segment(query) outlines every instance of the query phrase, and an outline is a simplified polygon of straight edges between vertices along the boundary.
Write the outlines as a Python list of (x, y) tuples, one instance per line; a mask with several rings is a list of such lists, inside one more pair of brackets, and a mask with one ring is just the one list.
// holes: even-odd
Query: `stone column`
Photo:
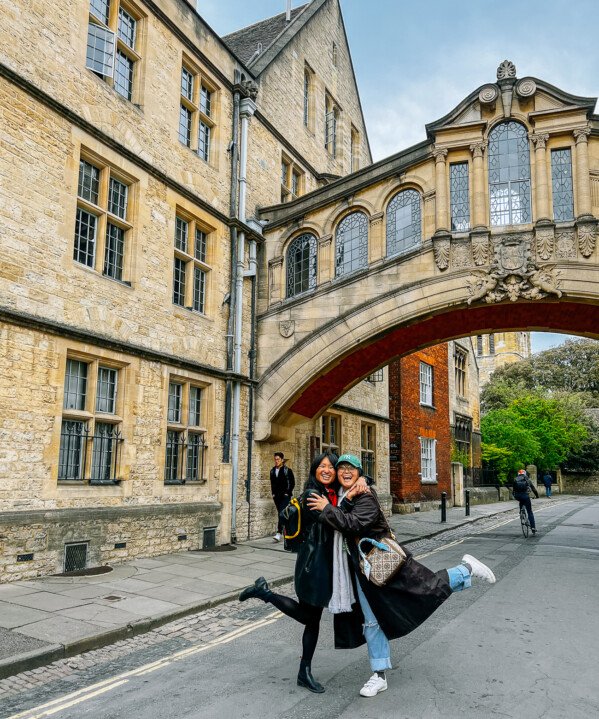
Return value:
[(535, 204), (536, 210), (536, 222), (550, 220), (549, 196), (548, 189), (548, 182), (546, 160), (546, 143), (549, 138), (549, 134), (541, 134), (531, 133), (530, 138), (535, 145), (535, 158), (536, 200)]
[(384, 225), (384, 212), (380, 212), (370, 216), (369, 237), (369, 264), (372, 264), (383, 259), (386, 253), (385, 241), (383, 229)]
[(577, 187), (576, 204), (578, 217), (591, 215), (592, 211), (588, 153), (588, 137), (591, 131), (589, 127), (585, 127), (580, 129), (574, 130), (574, 135), (576, 143), (576, 183)]
[(435, 148), (432, 155), (435, 159), (436, 193), (435, 198), (435, 226), (436, 232), (447, 232), (449, 227), (448, 218), (447, 186), (446, 169), (446, 160), (448, 152), (446, 148)]
[(486, 217), (486, 193), (484, 173), (484, 152), (487, 146), (486, 140), (469, 146), (473, 156), (473, 210), (472, 214), (473, 220), (473, 229), (478, 228), (486, 228), (487, 224)]
[(271, 259), (268, 264), (269, 270), (269, 305), (277, 304), (282, 301), (283, 298), (282, 289), (284, 293), (284, 284), (283, 271), (284, 257), (282, 256)]
[(333, 235), (328, 235), (318, 239), (318, 286), (330, 281), (332, 279), (334, 270), (332, 263), (331, 251), (332, 245)]

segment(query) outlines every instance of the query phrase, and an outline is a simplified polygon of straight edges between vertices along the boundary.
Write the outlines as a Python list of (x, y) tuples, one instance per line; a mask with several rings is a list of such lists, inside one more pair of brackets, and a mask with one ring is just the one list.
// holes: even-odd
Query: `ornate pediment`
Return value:
[(426, 126), (428, 138), (434, 139), (437, 132), (443, 129), (482, 120), (484, 108), (492, 109), (498, 107), (505, 118), (511, 117), (513, 112), (524, 107), (527, 112), (567, 109), (571, 110), (577, 108), (591, 114), (594, 110), (597, 99), (571, 95), (541, 80), (531, 77), (518, 78), (515, 65), (510, 60), (504, 60), (497, 69), (497, 78), (495, 82), (485, 84), (473, 92), (445, 116)]

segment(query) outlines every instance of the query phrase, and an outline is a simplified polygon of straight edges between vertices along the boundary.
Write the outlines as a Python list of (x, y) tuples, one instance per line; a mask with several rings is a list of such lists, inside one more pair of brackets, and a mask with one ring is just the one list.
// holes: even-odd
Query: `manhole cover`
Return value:
[(238, 548), (234, 545), (226, 544), (224, 545), (215, 546), (202, 549), (194, 550), (189, 550), (195, 553), (214, 552), (220, 552), (233, 551)]
[(54, 574), (51, 576), (64, 577), (91, 576), (104, 574), (113, 571), (113, 568), (110, 566), (104, 565), (106, 566), (95, 567)]

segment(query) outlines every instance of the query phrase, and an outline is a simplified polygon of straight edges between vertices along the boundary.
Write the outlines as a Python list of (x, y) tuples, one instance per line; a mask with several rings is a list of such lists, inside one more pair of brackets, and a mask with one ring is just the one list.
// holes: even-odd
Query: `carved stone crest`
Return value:
[(588, 258), (594, 252), (596, 241), (596, 226), (593, 224), (579, 224), (577, 229), (578, 239), (578, 246), (583, 257)]
[(574, 239), (574, 232), (571, 230), (568, 230), (557, 233), (556, 238), (556, 257), (560, 259), (570, 259), (576, 257), (576, 249)]
[(516, 68), (513, 62), (508, 60), (504, 60), (497, 68), (497, 79), (499, 80), (516, 77)]
[(450, 250), (450, 240), (446, 238), (434, 239), (433, 242), (435, 262), (439, 270), (446, 270), (449, 264)]
[(472, 266), (472, 258), (470, 242), (467, 240), (462, 241), (454, 241), (452, 244), (452, 254), (451, 263), (454, 268), (460, 268)]
[(279, 322), (279, 330), (282, 337), (287, 338), (291, 337), (294, 333), (295, 329), (295, 320), (283, 320)]
[(482, 300), (488, 303), (500, 302), (506, 299), (513, 301), (520, 299), (536, 300), (551, 294), (561, 297), (562, 293), (559, 287), (559, 274), (555, 269), (555, 265), (538, 266), (531, 260), (531, 238), (507, 237), (495, 245), (494, 258), (488, 273), (481, 271), (473, 271), (474, 279), (469, 280), (470, 297), (467, 304)]

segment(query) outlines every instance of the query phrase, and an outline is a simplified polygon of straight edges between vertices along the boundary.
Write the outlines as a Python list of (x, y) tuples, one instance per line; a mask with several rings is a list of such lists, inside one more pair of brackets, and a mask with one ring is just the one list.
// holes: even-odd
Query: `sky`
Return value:
[[(595, 97), (599, 92), (599, 86), (592, 68), (599, 65), (597, 0), (494, 0), (348, 0), (340, 0), (374, 160), (374, 162), (426, 139), (425, 125), (442, 117), (480, 85), (496, 82), (496, 68), (505, 58), (515, 63), (518, 77), (534, 76), (576, 96)], [(198, 0), (198, 11), (217, 33), (224, 35), (286, 10), (286, 0)], [(549, 333), (533, 333), (533, 352), (555, 345), (566, 336)], [(299, 7), (306, 0), (293, 0), (292, 7)]]

